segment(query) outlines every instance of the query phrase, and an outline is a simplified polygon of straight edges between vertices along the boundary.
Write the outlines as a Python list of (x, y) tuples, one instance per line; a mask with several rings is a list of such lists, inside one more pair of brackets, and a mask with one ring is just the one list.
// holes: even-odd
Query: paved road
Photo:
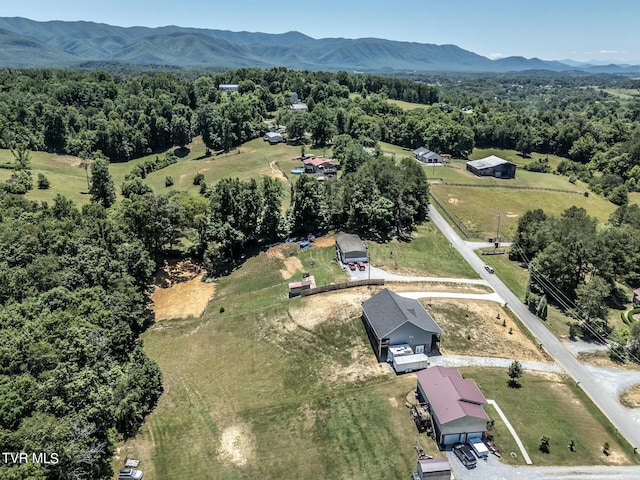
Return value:
[(581, 387), (631, 445), (640, 447), (640, 422), (631, 415), (620, 403), (601, 387), (594, 377), (564, 346), (544, 325), (536, 316), (532, 315), (518, 297), (513, 294), (496, 275), (489, 274), (485, 269), (482, 261), (466, 243), (457, 234), (434, 207), (430, 205), (430, 218), (449, 240), (451, 244), (489, 285), (505, 300), (512, 311), (530, 331), (547, 352), (566, 370)]

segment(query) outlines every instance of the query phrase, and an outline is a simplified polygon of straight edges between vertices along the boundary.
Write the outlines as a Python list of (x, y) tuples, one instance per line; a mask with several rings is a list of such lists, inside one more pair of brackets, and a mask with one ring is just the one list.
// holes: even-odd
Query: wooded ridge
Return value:
[(441, 45), (394, 41), (376, 38), (360, 38), (356, 39), (334, 38), (315, 39), (295, 31), (279, 34), (256, 33), (171, 26), (153, 28), (141, 27), (121, 27), (82, 21), (56, 21), (40, 22), (18, 17), (0, 19), (0, 66), (19, 68), (47, 67), (52, 68), (77, 66), (91, 62), (113, 62), (142, 65), (161, 65), (188, 68), (201, 68), (210, 67), (225, 68), (285, 66), (289, 68), (333, 71), (337, 70), (377, 72), (506, 72), (531, 70), (566, 71), (579, 71), (593, 73), (638, 73), (640, 66), (617, 65), (597, 66), (591, 65), (573, 66), (559, 62), (514, 56), (493, 60), (453, 45)]

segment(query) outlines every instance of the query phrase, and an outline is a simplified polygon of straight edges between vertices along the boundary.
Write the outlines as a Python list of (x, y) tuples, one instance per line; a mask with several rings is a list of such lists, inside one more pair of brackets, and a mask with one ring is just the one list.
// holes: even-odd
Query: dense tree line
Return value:
[[(636, 121), (640, 116), (640, 101), (623, 101), (605, 91), (606, 87), (626, 86), (619, 77), (521, 76), (432, 77), (407, 79), (340, 72), (294, 71), (279, 67), (265, 70), (250, 68), (218, 73), (181, 75), (169, 72), (126, 76), (99, 71), (83, 72), (61, 70), (1, 71), (0, 114), (0, 147), (13, 148), (20, 143), (31, 150), (66, 153), (87, 158), (99, 150), (111, 161), (127, 160), (178, 145), (186, 145), (194, 135), (201, 135), (207, 146), (215, 150), (226, 150), (265, 133), (264, 119), (273, 114), (277, 123), (288, 127), (290, 139), (303, 139), (306, 131), (317, 145), (331, 143), (334, 136), (346, 134), (370, 147), (381, 140), (410, 148), (421, 146), (465, 158), (474, 146), (514, 149), (526, 154), (533, 152), (557, 154), (588, 166), (588, 172), (602, 171), (608, 176), (601, 182), (598, 175), (591, 175), (594, 189), (608, 195), (616, 186), (631, 191), (640, 188), (640, 135)], [(309, 105), (309, 111), (292, 115), (288, 108), (292, 91)], [(421, 103), (424, 107), (406, 112), (389, 102), (390, 98)], [(238, 83), (238, 93), (230, 94), (218, 90), (220, 83)], [(615, 198), (624, 198), (624, 192), (618, 191)]]
[[(146, 416), (154, 407), (162, 391), (161, 373), (156, 364), (145, 355), (137, 338), (152, 317), (148, 307), (155, 264), (144, 246), (100, 204), (92, 203), (79, 209), (63, 197), (57, 196), (51, 205), (28, 202), (17, 197), (0, 194), (0, 401), (0, 442), (3, 452), (28, 452), (30, 462), (14, 464), (5, 461), (0, 467), (1, 478), (57, 479), (62, 478), (111, 478), (110, 458), (118, 438), (127, 438), (135, 434)], [(49, 465), (33, 463), (31, 455), (46, 451), (50, 462), (54, 453), (57, 460)]]
[(588, 216), (583, 208), (573, 207), (567, 210), (558, 218), (546, 215), (541, 209), (526, 212), (520, 219), (511, 254), (512, 259), (526, 262), (531, 273), (525, 301), (533, 312), (540, 314), (544, 306), (543, 297), (566, 311), (577, 320), (580, 333), (585, 337), (601, 339), (609, 336), (612, 330), (608, 322), (608, 306), (619, 308), (628, 301), (619, 285), (624, 284), (634, 287), (640, 282), (640, 208), (636, 205), (619, 207), (611, 216), (607, 225), (599, 225), (596, 219)]
[[(194, 254), (203, 258), (209, 272), (216, 275), (235, 262), (249, 250), (280, 241), (287, 235), (302, 236), (332, 229), (356, 231), (366, 236), (385, 240), (395, 236), (404, 238), (428, 217), (428, 185), (423, 168), (412, 159), (405, 158), (397, 165), (395, 159), (365, 151), (361, 145), (355, 145), (364, 157), (358, 168), (338, 178), (330, 178), (321, 183), (313, 175), (303, 174), (291, 185), (291, 200), (289, 208), (282, 212), (282, 183), (267, 176), (260, 181), (225, 178), (213, 186), (205, 188), (203, 197), (196, 197), (207, 201), (206, 207), (201, 205), (196, 214), (186, 214), (193, 224), (199, 226), (197, 235), (191, 237), (194, 244)], [(133, 200), (124, 200), (120, 210), (143, 229), (147, 228), (148, 210), (134, 206), (134, 202), (144, 202), (156, 197), (151, 192), (141, 197), (134, 194)], [(162, 228), (165, 233), (181, 225), (179, 216)], [(147, 244), (146, 235), (139, 233), (139, 237)], [(154, 245), (149, 244), (150, 251), (159, 251)], [(149, 232), (157, 230), (149, 226)], [(139, 231), (132, 225), (132, 231)]]

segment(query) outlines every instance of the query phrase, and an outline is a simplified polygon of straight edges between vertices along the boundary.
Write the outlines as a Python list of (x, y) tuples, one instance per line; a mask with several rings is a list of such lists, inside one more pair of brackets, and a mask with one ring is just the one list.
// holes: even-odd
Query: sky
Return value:
[(431, 44), (452, 44), (490, 58), (511, 56), (536, 57), (545, 60), (562, 60), (640, 63), (640, 30), (637, 26), (640, 15), (640, 0), (410, 0), (336, 0), (306, 1), (225, 0), (26, 0), (7, 2), (0, 9), (0, 17), (23, 17), (38, 21), (61, 20), (71, 21), (82, 20), (126, 27), (133, 26), (157, 27), (171, 25), (212, 29), (273, 33), (297, 31), (314, 38), (340, 37), (349, 38), (371, 37)]

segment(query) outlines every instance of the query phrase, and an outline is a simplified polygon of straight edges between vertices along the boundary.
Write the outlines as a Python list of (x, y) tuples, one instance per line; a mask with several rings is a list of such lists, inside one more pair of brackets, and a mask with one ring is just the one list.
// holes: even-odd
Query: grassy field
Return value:
[[(600, 222), (605, 223), (616, 206), (601, 197), (592, 194), (586, 197), (582, 194), (587, 190), (584, 185), (570, 183), (567, 178), (559, 175), (535, 173), (522, 170), (517, 170), (516, 179), (477, 178), (465, 169), (465, 161), (455, 160), (443, 166), (431, 169), (427, 168), (427, 175), (431, 180), (430, 192), (462, 226), (469, 234), (481, 237), (495, 237), (498, 230), (498, 214), (500, 214), (500, 236), (509, 238), (515, 234), (518, 219), (525, 211), (538, 207), (543, 208), (547, 214), (558, 216), (565, 210), (575, 205), (586, 209), (589, 215), (596, 217)], [(535, 190), (535, 188), (547, 188), (567, 191), (562, 192)], [(456, 186), (451, 183), (458, 183), (478, 186)], [(519, 189), (509, 188), (514, 186), (534, 189)]]
[[(486, 397), (496, 401), (517, 432), (532, 460), (534, 465), (622, 465), (635, 463), (632, 447), (616, 433), (611, 425), (584, 393), (571, 379), (555, 374), (547, 374), (525, 371), (521, 381), (521, 388), (510, 388), (507, 384), (508, 377), (506, 369), (471, 368), (460, 368), (462, 375), (475, 381)], [(493, 432), (496, 442), (503, 450), (503, 462), (511, 464), (525, 464), (513, 439), (493, 408), (487, 406), (486, 411), (492, 419), (496, 419), (496, 427)], [(539, 450), (540, 438), (544, 435), (550, 436), (550, 451), (547, 455)], [(610, 443), (611, 451), (608, 457), (601, 452), (604, 442)], [(576, 444), (575, 452), (569, 451), (568, 444), (572, 438)], [(512, 451), (518, 453), (515, 460), (508, 453)]]
[[(188, 151), (181, 155), (177, 163), (152, 173), (146, 177), (145, 181), (157, 193), (167, 193), (173, 190), (182, 190), (197, 193), (200, 187), (193, 185), (193, 178), (197, 172), (203, 173), (208, 184), (215, 184), (220, 178), (231, 177), (246, 180), (263, 176), (270, 176), (287, 181), (282, 172), (288, 175), (291, 169), (300, 165), (300, 160), (293, 160), (300, 155), (300, 147), (286, 144), (270, 145), (261, 139), (255, 139), (228, 153), (205, 157), (205, 147), (200, 137), (196, 137), (189, 146)], [(42, 173), (51, 181), (51, 188), (47, 190), (32, 189), (24, 197), (33, 200), (51, 202), (58, 192), (78, 204), (88, 203), (89, 199), (87, 181), (84, 169), (80, 165), (80, 159), (76, 157), (55, 155), (41, 152), (30, 152), (32, 173), (35, 181), (38, 173)], [(135, 165), (165, 154), (161, 152), (127, 162), (111, 163), (109, 168), (118, 194), (125, 177)], [(10, 150), (0, 150), (0, 163), (8, 163), (14, 160)], [(12, 170), (0, 169), (0, 182), (8, 179)], [(165, 187), (165, 176), (171, 176), (175, 184), (169, 188)], [(323, 154), (321, 150), (314, 150), (307, 148), (307, 153)], [(285, 195), (288, 196), (289, 189), (285, 187)]]
[(477, 278), (478, 276), (468, 264), (455, 250), (451, 248), (447, 240), (432, 223), (428, 222), (418, 227), (411, 237), (411, 242), (401, 241), (395, 239), (383, 244), (368, 242), (369, 249), (372, 265), (400, 274), (426, 276)]

